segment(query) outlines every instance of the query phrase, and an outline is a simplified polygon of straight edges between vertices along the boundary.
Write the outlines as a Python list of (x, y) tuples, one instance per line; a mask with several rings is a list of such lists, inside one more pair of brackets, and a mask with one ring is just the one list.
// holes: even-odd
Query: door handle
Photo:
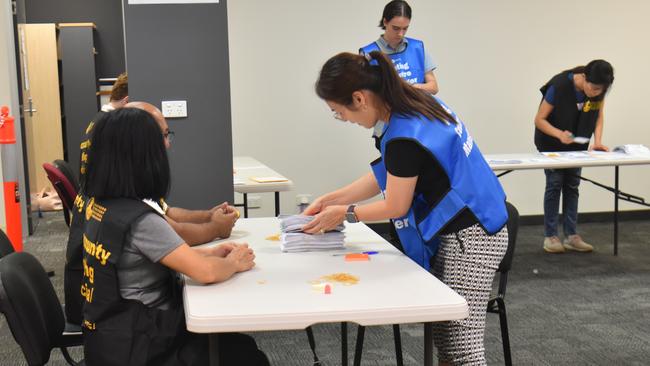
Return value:
[(30, 114), (29, 115), (30, 117), (34, 115), (32, 114), (37, 112), (38, 111), (34, 108), (33, 107), (33, 102), (31, 97), (29, 97), (28, 100), (28, 108), (23, 111)]

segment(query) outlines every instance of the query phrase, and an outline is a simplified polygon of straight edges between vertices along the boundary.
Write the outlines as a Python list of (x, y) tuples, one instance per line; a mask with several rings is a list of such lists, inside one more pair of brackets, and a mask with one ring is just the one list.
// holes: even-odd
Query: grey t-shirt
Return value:
[[(403, 52), (406, 49), (408, 41), (406, 37), (394, 50), (383, 37), (384, 36), (380, 36), (376, 42), (382, 52), (388, 55), (395, 53)], [(425, 73), (435, 70), (437, 66), (430, 54), (425, 49), (424, 54), (425, 58), (424, 61)]]
[(139, 301), (148, 306), (163, 309), (168, 309), (172, 300), (168, 281), (171, 275), (176, 275), (173, 271), (158, 262), (168, 254), (180, 246), (184, 241), (161, 216), (153, 213), (147, 213), (140, 217), (131, 227), (131, 231), (127, 235), (122, 254), (117, 264), (117, 274), (121, 298)]

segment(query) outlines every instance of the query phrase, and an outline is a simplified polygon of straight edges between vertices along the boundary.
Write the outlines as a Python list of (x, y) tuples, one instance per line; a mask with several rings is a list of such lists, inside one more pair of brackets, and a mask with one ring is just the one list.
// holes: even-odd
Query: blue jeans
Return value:
[(544, 197), (544, 215), (545, 237), (558, 236), (558, 223), (560, 196), (562, 196), (563, 230), (565, 236), (576, 235), (578, 208), (579, 189), (581, 168), (570, 168), (568, 169), (545, 169), (546, 181), (546, 185)]

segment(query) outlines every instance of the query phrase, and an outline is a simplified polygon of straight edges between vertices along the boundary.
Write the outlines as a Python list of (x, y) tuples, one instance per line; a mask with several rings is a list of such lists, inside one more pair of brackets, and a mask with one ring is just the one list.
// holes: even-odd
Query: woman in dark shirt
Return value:
[[(540, 152), (570, 151), (588, 150), (592, 134), (595, 139), (590, 149), (608, 151), (607, 147), (601, 143), (604, 124), (604, 97), (614, 78), (613, 69), (610, 63), (604, 60), (593, 60), (585, 66), (579, 66), (570, 70), (566, 70), (555, 76), (540, 89), (543, 95), (535, 119), (535, 145)], [(544, 198), (544, 215), (545, 229), (543, 247), (547, 253), (562, 253), (568, 250), (579, 252), (591, 252), (594, 247), (584, 241), (577, 231), (578, 201), (581, 168), (569, 168), (567, 169), (545, 169), (546, 183)], [(558, 234), (560, 195), (562, 199), (564, 242), (560, 241)]]

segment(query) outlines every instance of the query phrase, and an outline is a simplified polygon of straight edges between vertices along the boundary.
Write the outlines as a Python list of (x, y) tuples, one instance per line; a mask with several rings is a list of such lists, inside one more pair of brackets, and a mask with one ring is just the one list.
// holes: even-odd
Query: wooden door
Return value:
[(63, 158), (60, 93), (59, 89), (58, 62), (55, 24), (18, 24), (18, 30), (22, 79), (22, 88), (24, 105), (25, 137), (28, 163), (29, 189), (30, 193), (36, 193), (43, 188), (51, 186), (42, 166), (43, 163)]

